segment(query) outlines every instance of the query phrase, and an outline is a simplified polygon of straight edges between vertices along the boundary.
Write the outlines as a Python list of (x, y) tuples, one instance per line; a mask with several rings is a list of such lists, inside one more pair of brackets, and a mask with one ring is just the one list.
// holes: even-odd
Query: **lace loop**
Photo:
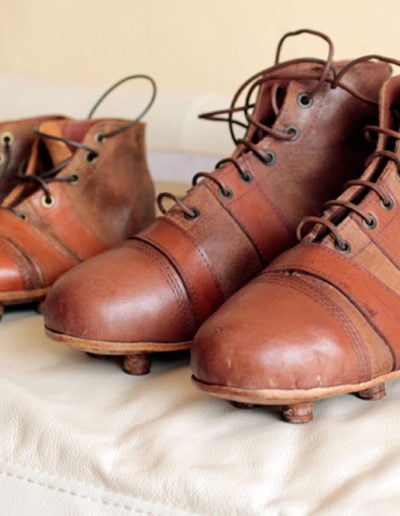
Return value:
[(2, 166), (0, 172), (0, 181), (4, 179), (6, 177), (10, 162), (11, 158), (11, 153), (10, 149), (11, 145), (9, 141), (3, 141), (4, 154), (4, 158), (2, 162)]
[[(252, 172), (244, 170), (239, 160), (243, 153), (247, 152), (251, 153), (265, 165), (270, 166), (276, 162), (276, 155), (271, 149), (264, 150), (256, 144), (266, 135), (272, 138), (285, 141), (294, 141), (299, 138), (300, 132), (297, 126), (291, 124), (282, 129), (268, 126), (256, 117), (260, 115), (256, 108), (261, 88), (268, 87), (270, 106), (276, 119), (280, 109), (279, 100), (281, 91), (290, 81), (295, 80), (309, 81), (313, 83), (309, 90), (303, 92), (299, 95), (303, 100), (301, 107), (311, 107), (313, 99), (324, 84), (328, 85), (331, 89), (339, 87), (361, 101), (377, 104), (375, 100), (369, 98), (361, 92), (345, 84), (342, 79), (352, 66), (345, 65), (338, 75), (333, 63), (333, 44), (329, 37), (317, 31), (306, 29), (302, 29), (298, 31), (285, 34), (278, 44), (274, 66), (265, 69), (253, 75), (243, 83), (234, 95), (229, 108), (203, 114), (198, 118), (217, 121), (224, 121), (228, 123), (230, 135), (237, 148), (233, 157), (224, 159), (217, 163), (216, 169), (225, 164), (230, 163), (235, 167), (243, 181), (249, 183), (253, 179)], [(300, 34), (309, 34), (322, 38), (328, 45), (328, 55), (326, 61), (314, 58), (301, 58), (279, 63), (283, 43), (289, 36), (295, 36)], [(200, 176), (217, 184), (227, 198), (231, 195), (229, 186), (224, 183), (221, 189), (221, 180), (212, 175), (204, 173), (194, 175), (193, 182), (194, 186)], [(344, 249), (344, 243), (333, 224), (329, 226), (337, 237), (338, 244)], [(186, 215), (194, 210), (180, 200), (178, 204)], [(244, 137), (237, 137), (235, 130), (239, 127), (246, 130)], [(164, 197), (173, 198), (171, 193), (160, 194), (161, 201)], [(245, 121), (236, 118), (236, 114), (244, 117)], [(319, 224), (325, 225), (320, 218), (316, 218)], [(302, 67), (296, 70), (296, 65), (309, 65)], [(244, 97), (244, 102), (238, 100)]]
[(181, 208), (182, 211), (190, 218), (195, 218), (198, 213), (200, 213), (196, 209), (188, 207), (184, 202), (175, 195), (171, 193), (167, 192), (163, 192), (158, 195), (157, 200), (157, 205), (161, 213), (164, 214), (168, 211), (166, 209), (163, 205), (163, 201), (166, 197), (170, 199)]
[(275, 65), (279, 64), (280, 56), (283, 44), (287, 38), (298, 35), (303, 34), (307, 34), (316, 36), (326, 41), (328, 45), (328, 55), (326, 61), (326, 65), (321, 76), (319, 80), (309, 93), (308, 91), (308, 96), (312, 99), (314, 95), (319, 89), (326, 79), (332, 64), (334, 49), (333, 44), (330, 38), (326, 35), (318, 31), (307, 29), (302, 29), (295, 31), (286, 33), (280, 40), (277, 47), (275, 59)]
[(206, 178), (213, 182), (218, 186), (220, 191), (224, 197), (229, 197), (231, 191), (229, 187), (222, 181), (214, 175), (212, 173), (204, 172), (197, 172), (193, 177), (192, 181), (192, 185), (195, 186), (200, 178)]
[(109, 94), (122, 84), (131, 80), (144, 79), (148, 81), (152, 88), (151, 96), (144, 108), (131, 122), (113, 131), (96, 135), (101, 140), (117, 135), (127, 130), (139, 122), (148, 112), (154, 103), (157, 93), (157, 87), (153, 78), (144, 74), (134, 74), (126, 77), (118, 81), (106, 90), (96, 102), (86, 118), (91, 119), (93, 115), (100, 105)]

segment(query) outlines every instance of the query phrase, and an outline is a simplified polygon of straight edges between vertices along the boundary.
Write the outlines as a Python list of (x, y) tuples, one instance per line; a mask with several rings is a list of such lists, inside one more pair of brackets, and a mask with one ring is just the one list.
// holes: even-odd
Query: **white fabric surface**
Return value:
[(0, 491), (2, 495), (0, 513), (6, 515), (90, 515), (149, 514), (153, 515), (206, 514), (211, 515), (396, 514), (400, 503), (400, 443), (398, 437), (398, 405), (400, 398), (400, 381), (388, 384), (388, 397), (380, 402), (367, 402), (350, 395), (343, 396), (315, 404), (315, 421), (306, 425), (291, 425), (280, 421), (276, 409), (262, 408), (240, 410), (223, 401), (206, 396), (191, 385), (187, 355), (157, 357), (151, 375), (134, 378), (123, 373), (116, 361), (94, 359), (47, 339), (43, 332), (41, 315), (19, 309), (6, 314), (0, 326), (1, 351), (0, 358), (0, 418)]

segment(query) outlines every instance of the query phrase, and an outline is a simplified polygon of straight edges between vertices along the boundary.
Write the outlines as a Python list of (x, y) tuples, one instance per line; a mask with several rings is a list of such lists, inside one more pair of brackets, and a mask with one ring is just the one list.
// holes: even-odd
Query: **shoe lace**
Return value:
[[(230, 163), (235, 167), (241, 179), (248, 184), (253, 178), (250, 170), (243, 168), (239, 158), (246, 152), (250, 152), (266, 166), (271, 166), (275, 164), (276, 158), (275, 152), (271, 150), (262, 150), (257, 147), (254, 137), (255, 132), (259, 141), (266, 135), (276, 139), (287, 141), (295, 141), (299, 135), (299, 130), (294, 124), (281, 129), (270, 127), (255, 118), (254, 113), (256, 106), (254, 99), (266, 83), (271, 83), (270, 100), (273, 113), (276, 117), (279, 112), (279, 97), (282, 91), (281, 83), (293, 80), (316, 80), (310, 91), (304, 91), (298, 95), (297, 102), (302, 108), (310, 108), (313, 102), (313, 98), (324, 84), (328, 84), (332, 88), (340, 87), (361, 100), (371, 104), (378, 102), (342, 82), (343, 75), (352, 67), (348, 65), (338, 74), (332, 64), (334, 49), (331, 39), (326, 35), (320, 32), (308, 29), (301, 29), (297, 31), (286, 33), (278, 43), (274, 65), (259, 72), (245, 81), (235, 94), (229, 108), (200, 115), (202, 119), (228, 122), (230, 134), (234, 143), (237, 147), (232, 157), (225, 158), (217, 162), (215, 169), (217, 170)], [(313, 58), (300, 58), (280, 63), (280, 57), (283, 44), (287, 38), (302, 34), (309, 34), (320, 38), (328, 44), (328, 57), (324, 60)], [(200, 216), (200, 212), (197, 208), (189, 206), (181, 199), (169, 192), (163, 192), (158, 195), (157, 202), (160, 212), (164, 214), (168, 211), (164, 206), (164, 199), (171, 199), (181, 210), (185, 218), (194, 220)], [(200, 177), (212, 181), (219, 186), (219, 193), (226, 198), (231, 198), (233, 194), (229, 186), (218, 176), (205, 172), (199, 172), (192, 177), (192, 186), (196, 186)], [(313, 72), (291, 73), (285, 70), (298, 64), (306, 64), (315, 65)], [(238, 126), (245, 130), (245, 137), (237, 137), (235, 131)], [(244, 97), (244, 103), (239, 106), (239, 99)], [(239, 113), (245, 121), (236, 117)]]
[(1, 135), (1, 143), (3, 147), (3, 152), (0, 156), (0, 165), (2, 165), (0, 171), (0, 181), (2, 181), (7, 175), (8, 170), (11, 159), (11, 148), (13, 137), (10, 133), (6, 132)]
[[(388, 162), (393, 162), (397, 170), (397, 174), (400, 180), (400, 160), (398, 156), (393, 150), (395, 143), (400, 140), (400, 132), (384, 127), (369, 125), (364, 128), (366, 138), (371, 141), (371, 132), (387, 136), (386, 148), (377, 150), (366, 159), (365, 167), (369, 167), (375, 160), (375, 169), (369, 180), (360, 178), (348, 181), (345, 185), (345, 189), (358, 187), (348, 201), (340, 198), (328, 201), (322, 208), (320, 216), (305, 216), (297, 227), (297, 238), (306, 242), (312, 242), (322, 238), (329, 234), (333, 237), (335, 249), (343, 253), (351, 253), (351, 244), (342, 235), (337, 225), (344, 220), (344, 218), (352, 213), (356, 213), (367, 227), (371, 229), (375, 228), (377, 224), (377, 216), (361, 208), (359, 204), (365, 197), (369, 191), (373, 191), (379, 198), (380, 203), (383, 209), (390, 210), (394, 205), (394, 199), (387, 193), (382, 185), (377, 184), (380, 173)], [(400, 61), (379, 55), (368, 55), (357, 59), (345, 66), (338, 75), (337, 79), (357, 63), (373, 60), (384, 62), (400, 66)], [(391, 109), (394, 118), (400, 119), (400, 114), (393, 105)]]
[[(74, 156), (70, 156), (49, 170), (45, 171), (38, 170), (28, 176), (24, 172), (27, 162), (27, 160), (20, 164), (16, 177), (19, 182), (32, 183), (43, 190), (44, 194), (44, 203), (49, 206), (52, 205), (53, 201), (48, 183), (59, 182), (66, 182), (73, 183), (78, 181), (80, 176), (76, 173), (61, 177), (57, 175), (71, 160)], [(104, 133), (98, 133), (94, 138), (99, 142), (104, 143), (106, 139), (111, 138), (124, 132), (139, 122), (146, 114), (150, 109), (154, 102), (156, 96), (157, 90), (156, 84), (152, 77), (142, 74), (135, 74), (123, 78), (112, 85), (104, 92), (96, 102), (88, 114), (87, 119), (91, 119), (100, 105), (109, 94), (123, 83), (131, 80), (144, 79), (149, 82), (152, 88), (150, 99), (141, 112), (129, 122), (115, 130)], [(81, 149), (86, 151), (86, 161), (90, 163), (98, 157), (99, 151), (81, 143), (67, 138), (46, 133), (35, 128), (35, 133), (42, 138), (60, 141), (76, 149)], [(8, 165), (9, 159), (9, 151), (4, 165)], [(3, 170), (1, 175), (5, 176)]]

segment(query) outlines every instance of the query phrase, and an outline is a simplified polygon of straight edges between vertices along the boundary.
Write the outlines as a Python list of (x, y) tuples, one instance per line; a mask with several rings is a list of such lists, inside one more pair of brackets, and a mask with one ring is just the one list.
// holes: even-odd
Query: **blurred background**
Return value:
[[(385, 54), (400, 58), (400, 2), (396, 0), (337, 0), (330, 2), (318, 0), (10, 0), (0, 0), (1, 23), (0, 40), (0, 115), (2, 119), (54, 111), (81, 117), (85, 116), (96, 99), (106, 87), (123, 76), (134, 73), (149, 73), (157, 80), (160, 94), (149, 116), (148, 144), (151, 149), (186, 149), (225, 155), (232, 147), (226, 125), (196, 120), (199, 112), (227, 107), (234, 92), (246, 78), (273, 63), (277, 41), (286, 32), (306, 27), (326, 32), (334, 41), (336, 59), (343, 59), (371, 53)], [(138, 113), (149, 90), (146, 84), (125, 85), (104, 104), (98, 113), (129, 118)], [(306, 35), (288, 40), (282, 55), (283, 59), (303, 56), (325, 58), (327, 47), (323, 41)]]

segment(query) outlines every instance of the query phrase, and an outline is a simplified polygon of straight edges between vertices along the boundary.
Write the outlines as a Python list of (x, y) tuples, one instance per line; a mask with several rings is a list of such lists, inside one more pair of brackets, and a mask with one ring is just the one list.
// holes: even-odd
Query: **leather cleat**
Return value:
[(344, 193), (332, 201), (326, 203), (321, 216), (306, 216), (298, 227), (299, 244), (282, 254), (260, 275), (237, 293), (204, 324), (196, 336), (192, 351), (192, 365), (196, 386), (209, 393), (228, 400), (263, 405), (281, 405), (283, 419), (294, 423), (311, 421), (313, 401), (351, 392), (366, 400), (378, 401), (385, 396), (385, 382), (400, 377), (400, 350), (398, 327), (400, 312), (400, 253), (396, 236), (400, 231), (400, 75), (387, 81), (382, 89), (380, 101), (380, 126), (366, 126), (367, 136), (378, 134), (377, 148), (368, 159), (366, 168), (360, 179), (350, 180)]
[[(227, 119), (237, 148), (232, 156), (219, 162), (212, 173), (200, 172), (193, 177), (193, 187), (182, 200), (167, 192), (159, 196), (158, 203), (164, 214), (145, 230), (127, 240), (124, 244), (78, 266), (61, 278), (51, 290), (45, 308), (45, 323), (49, 337), (81, 350), (98, 354), (124, 355), (124, 369), (134, 374), (144, 374), (150, 370), (150, 353), (188, 349), (199, 326), (231, 295), (255, 276), (280, 253), (294, 244), (296, 225), (305, 214), (318, 212), (325, 201), (340, 192), (345, 181), (358, 174), (372, 146), (362, 136), (363, 125), (377, 122), (377, 100), (381, 85), (390, 74), (389, 66), (382, 63), (360, 63), (339, 76), (340, 70), (346, 71), (347, 62), (332, 63), (333, 48), (329, 38), (313, 31), (303, 30), (293, 34), (310, 33), (326, 40), (329, 47), (328, 59), (324, 60), (307, 58), (279, 63), (279, 55), (285, 36), (279, 44), (276, 64), (252, 77), (240, 88), (228, 110), (209, 114), (206, 118)], [(238, 137), (234, 128), (245, 125), (245, 136)], [(167, 211), (165, 205), (169, 199), (175, 204)], [(245, 124), (238, 117), (241, 113), (246, 120)]]
[(144, 139), (144, 125), (137, 120), (105, 119), (86, 119), (82, 120), (49, 120), (42, 122), (36, 130), (36, 137), (25, 170), (17, 176), (18, 183), (3, 201), (0, 213), (0, 304), (5, 305), (38, 302), (40, 312), (43, 308), (42, 302), (51, 286), (58, 277), (77, 264), (121, 242), (129, 235), (147, 226), (154, 218), (154, 190), (147, 166)]

